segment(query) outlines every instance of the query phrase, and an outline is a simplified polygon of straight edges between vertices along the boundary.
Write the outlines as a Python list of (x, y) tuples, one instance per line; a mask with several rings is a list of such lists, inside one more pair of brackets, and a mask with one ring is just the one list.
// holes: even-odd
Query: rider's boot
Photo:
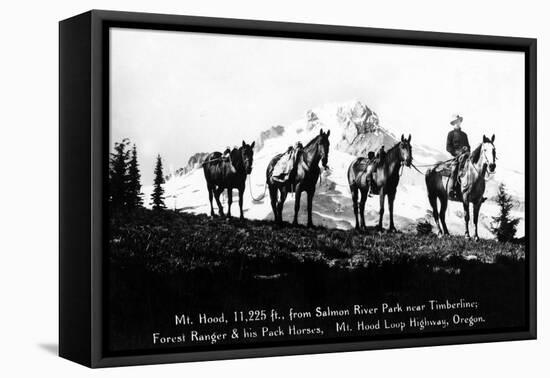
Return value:
[(453, 170), (447, 184), (448, 186), (448, 194), (451, 199), (453, 199), (457, 197), (455, 188), (456, 178), (456, 170)]

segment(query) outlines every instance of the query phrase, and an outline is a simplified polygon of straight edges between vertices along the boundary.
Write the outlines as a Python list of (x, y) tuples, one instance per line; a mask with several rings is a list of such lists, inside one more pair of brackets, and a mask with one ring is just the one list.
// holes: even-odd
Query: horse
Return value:
[[(469, 222), (470, 218), (469, 203), (473, 204), (474, 239), (479, 241), (478, 230), (478, 222), (480, 209), (482, 204), (485, 200), (484, 194), (485, 190), (485, 180), (487, 173), (494, 173), (496, 168), (496, 150), (494, 144), (495, 134), (490, 139), (484, 135), (482, 143), (473, 151), (465, 161), (460, 174), (460, 198), (457, 200), (462, 202), (464, 210), (465, 232), (465, 237), (470, 239), (469, 228)], [(433, 217), (438, 228), (438, 235), (449, 235), (445, 220), (445, 214), (449, 198), (449, 194), (452, 188), (446, 188), (446, 184), (443, 183), (443, 175), (440, 168), (442, 163), (438, 163), (426, 172), (425, 177), (429, 201), (432, 208)], [(440, 202), (440, 210), (437, 209), (437, 198)]]
[[(388, 150), (384, 158), (379, 158), (375, 161), (371, 161), (365, 157), (359, 157), (352, 162), (348, 169), (348, 181), (351, 193), (356, 224), (355, 229), (366, 228), (364, 218), (365, 204), (373, 184), (379, 191), (379, 196), (380, 204), (378, 230), (383, 230), (383, 221), (385, 197), (388, 196), (388, 201), (390, 217), (390, 221), (389, 232), (396, 232), (393, 216), (394, 202), (399, 181), (400, 176), (399, 172), (403, 164), (410, 168), (412, 160), (411, 134), (407, 139), (402, 135), (400, 141), (395, 144), (392, 148)], [(359, 191), (361, 194), (360, 202), (358, 206)], [(368, 167), (372, 169), (370, 174), (367, 173)], [(359, 210), (360, 212), (360, 222), (359, 219)]]
[(273, 179), (272, 175), (274, 167), (283, 154), (276, 155), (270, 162), (266, 171), (266, 181), (268, 188), (275, 220), (277, 224), (282, 224), (282, 214), (284, 203), (289, 192), (295, 191), (295, 200), (293, 225), (298, 225), (298, 217), (301, 195), (304, 190), (307, 194), (307, 213), (308, 217), (307, 224), (308, 227), (313, 227), (312, 216), (312, 203), (315, 192), (316, 184), (320, 174), (319, 162), (321, 162), (323, 167), (327, 169), (330, 142), (329, 144), (330, 129), (325, 134), (321, 128), (319, 134), (308, 143), (297, 156), (295, 166), (289, 179), (285, 182), (280, 182)]
[(241, 148), (232, 148), (227, 159), (219, 152), (214, 152), (208, 155), (203, 163), (203, 169), (208, 191), (211, 210), (210, 215), (215, 218), (215, 215), (212, 200), (214, 195), (217, 204), (220, 216), (224, 217), (223, 207), (220, 201), (220, 194), (227, 188), (228, 208), (227, 217), (231, 217), (232, 194), (235, 187), (238, 191), (239, 197), (240, 219), (244, 219), (243, 208), (243, 197), (247, 175), (251, 174), (253, 163), (253, 157), (255, 142), (249, 145), (243, 141)]

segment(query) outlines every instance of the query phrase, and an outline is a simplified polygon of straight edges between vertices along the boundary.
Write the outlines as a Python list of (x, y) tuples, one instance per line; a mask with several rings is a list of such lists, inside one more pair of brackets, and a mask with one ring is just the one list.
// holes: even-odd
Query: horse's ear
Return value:
[(491, 139), (491, 143), (494, 143), (495, 139), (495, 134), (493, 134)]
[(242, 146), (245, 147), (246, 145), (245, 141), (243, 140), (242, 142)]
[(329, 137), (330, 135), (330, 129), (326, 132), (326, 136)]
[(405, 140), (404, 135), (403, 133), (401, 136), (401, 141), (404, 141)]
[(255, 141), (253, 141), (250, 147), (253, 149), (255, 145)]
[(489, 140), (488, 139), (485, 135), (484, 133), (483, 138), (483, 143), (485, 143)]
[(323, 135), (323, 130), (321, 127), (320, 131), (320, 135)]
[(411, 140), (411, 134), (409, 134), (408, 140), (409, 144)]

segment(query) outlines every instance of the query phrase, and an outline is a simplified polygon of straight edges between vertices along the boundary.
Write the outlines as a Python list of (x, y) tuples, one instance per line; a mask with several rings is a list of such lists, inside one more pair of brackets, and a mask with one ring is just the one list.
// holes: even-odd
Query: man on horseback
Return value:
[(450, 123), (454, 128), (448, 133), (446, 150), (454, 157), (451, 166), (451, 174), (448, 183), (449, 196), (456, 198), (459, 191), (456, 190), (456, 186), (458, 179), (458, 173), (463, 166), (470, 152), (470, 147), (467, 134), (461, 129), (461, 125), (464, 118), (457, 114)]

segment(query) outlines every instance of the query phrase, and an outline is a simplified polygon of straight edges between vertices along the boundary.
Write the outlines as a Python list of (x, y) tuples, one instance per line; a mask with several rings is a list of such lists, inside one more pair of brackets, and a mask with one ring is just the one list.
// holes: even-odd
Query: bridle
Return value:
[[(412, 146), (409, 144), (407, 151), (409, 153), (410, 157), (410, 166), (417, 170), (418, 172), (422, 174), (423, 173), (419, 171), (413, 163), (412, 152)], [(406, 165), (406, 159), (402, 159), (401, 157), (401, 164), (399, 173), (399, 177), (401, 177), (403, 173), (404, 168)], [(401, 144), (404, 142), (400, 141), (402, 142), (399, 142), (399, 147), (401, 150)]]
[[(488, 157), (486, 151), (486, 149), (482, 147), (484, 143), (482, 143), (480, 147), (481, 148), (481, 152), (479, 153), (482, 153), (484, 158), (484, 163), (490, 165), (491, 163)], [(493, 143), (491, 142), (487, 142), (485, 143), (490, 143), (493, 149), (493, 164), (497, 165), (496, 164), (497, 157), (496, 156), (496, 149)], [(489, 177), (495, 173), (488, 170), (486, 170), (485, 175), (485, 179), (491, 178)], [(479, 170), (473, 162), (472, 161), (472, 166), (478, 175), (480, 174)]]
[(249, 161), (252, 160), (248, 157), (246, 149), (243, 147), (241, 147), (241, 158), (243, 163), (243, 167), (246, 173), (247, 167), (247, 165), (250, 165), (250, 170), (252, 170), (252, 163)]
[[(328, 157), (326, 153), (326, 149), (324, 145), (322, 143), (322, 138), (320, 138), (314, 144), (316, 149), (322, 148), (322, 151), (320, 161), (322, 162), (325, 157), (326, 157), (328, 162)], [(309, 172), (310, 168), (308, 164), (306, 163), (305, 159), (302, 158), (300, 162), (302, 166), (303, 169), (307, 172)], [(303, 148), (304, 150), (309, 147), (307, 147), (307, 146)], [(324, 168), (328, 168), (328, 163), (326, 167), (325, 165)]]
[[(327, 168), (328, 166), (328, 156), (327, 149), (329, 148), (322, 143), (322, 139), (320, 139), (318, 145), (318, 147), (322, 148), (321, 160), (321, 164), (322, 162), (324, 168)], [(323, 160), (326, 160), (327, 163), (325, 164), (324, 165)]]

